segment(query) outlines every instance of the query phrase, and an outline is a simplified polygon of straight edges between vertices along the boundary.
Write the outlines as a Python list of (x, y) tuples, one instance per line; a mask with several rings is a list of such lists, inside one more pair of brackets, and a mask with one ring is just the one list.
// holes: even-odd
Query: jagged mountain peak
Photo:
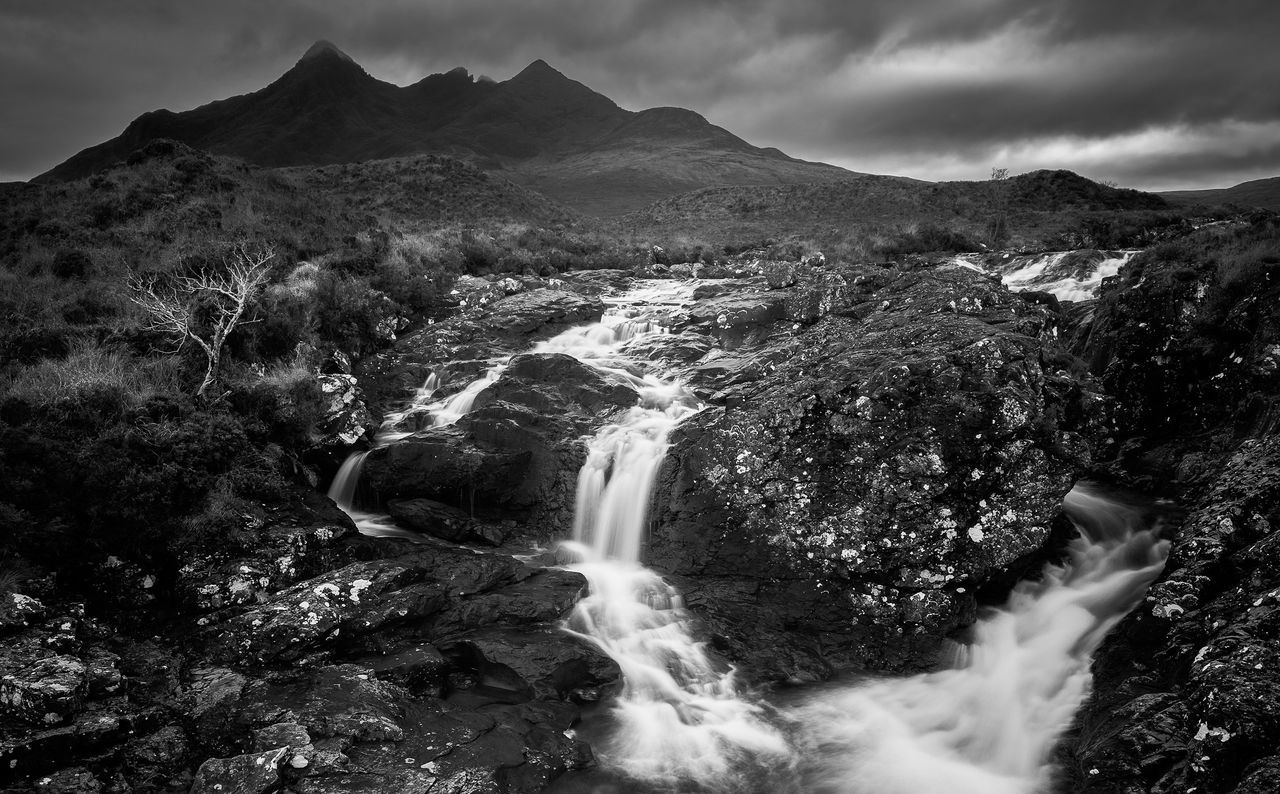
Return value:
[(634, 113), (538, 58), (506, 82), (474, 77), (463, 67), (425, 77), (409, 86), (398, 86), (372, 76), (333, 43), (322, 39), (310, 46), (296, 64), (271, 84), (255, 92), (208, 103), (188, 111), (143, 114), (117, 137), (85, 150), (38, 178), (42, 181), (76, 180), (123, 159), (153, 139), (172, 139), (209, 152), (239, 157), (262, 166), (323, 165), (431, 153), (456, 155), (592, 213), (618, 214), (683, 191), (708, 185), (777, 184), (842, 178), (849, 173), (832, 166), (804, 163), (752, 146), (690, 110), (666, 108)]
[(308, 48), (299, 61), (300, 64), (307, 61), (317, 59), (323, 57), (335, 56), (350, 63), (355, 64), (353, 59), (330, 41), (321, 39), (317, 41)]

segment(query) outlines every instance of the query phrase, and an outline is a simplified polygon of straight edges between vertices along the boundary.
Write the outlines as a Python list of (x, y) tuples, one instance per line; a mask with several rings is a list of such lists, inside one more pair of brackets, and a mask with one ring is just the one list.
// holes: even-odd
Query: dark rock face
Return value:
[[(468, 533), (461, 517), (517, 518), (543, 536), (563, 535), (570, 523), (577, 475), (585, 454), (577, 439), (592, 430), (600, 415), (636, 404), (636, 389), (564, 353), (528, 353), (514, 356), (500, 377), (476, 396), (473, 410), (452, 426), (428, 429), (369, 453), (362, 471), (373, 489), (403, 514), (425, 498), (454, 510), (448, 526), (430, 533)], [(439, 522), (416, 514), (408, 519), (429, 526), (441, 526)]]
[(724, 634), (733, 658), (745, 660), (770, 677), (807, 678), (820, 675), (831, 665), (893, 670), (929, 663), (943, 637), (972, 619), (977, 587), (1045, 547), (1060, 501), (1088, 460), (1089, 418), (1102, 412), (1102, 401), (1057, 367), (1051, 352), (1055, 316), (1046, 308), (1025, 302), (982, 276), (960, 269), (907, 273), (809, 327), (795, 327), (740, 356), (721, 396), (729, 407), (706, 409), (675, 429), (648, 555), (655, 567), (683, 576), (690, 603)]
[(1093, 321), (1078, 336), (1103, 380), (1118, 399), (1117, 414), (1127, 437), (1110, 448), (1106, 474), (1170, 495), (1187, 511), (1171, 547), (1169, 564), (1141, 607), (1118, 628), (1095, 660), (1095, 692), (1066, 751), (1065, 791), (1252, 792), (1274, 791), (1280, 766), (1280, 660), (1276, 642), (1280, 619), (1275, 593), (1280, 592), (1280, 513), (1280, 446), (1274, 433), (1280, 322), (1272, 262), (1265, 257), (1279, 248), (1276, 222), (1264, 220), (1250, 225), (1214, 228), (1139, 256), (1103, 291)]
[(268, 519), (245, 528), (244, 538), (247, 549), (232, 555), (221, 549), (210, 549), (193, 557), (178, 571), (177, 594), (186, 608), (196, 611), (208, 611), (260, 601), (269, 593), (344, 564), (352, 559), (352, 546), (357, 536), (356, 529), (347, 516), (335, 507), (331, 501), (317, 494), (308, 494), (295, 504), (278, 506), (268, 514)]

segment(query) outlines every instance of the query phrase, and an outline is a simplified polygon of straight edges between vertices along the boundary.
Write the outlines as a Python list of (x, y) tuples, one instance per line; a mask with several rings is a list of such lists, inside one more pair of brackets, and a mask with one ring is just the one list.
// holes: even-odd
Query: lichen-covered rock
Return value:
[[(1027, 303), (981, 275), (956, 269), (904, 273), (862, 302), (744, 353), (763, 362), (761, 378), (731, 382), (720, 397), (727, 407), (707, 409), (676, 428), (665, 468), (649, 559), (660, 569), (690, 578), (690, 603), (711, 616), (713, 631), (724, 631), (733, 653), (776, 677), (821, 675), (829, 664), (895, 669), (929, 663), (945, 635), (972, 618), (976, 588), (1040, 552), (1048, 540), (1060, 501), (1088, 460), (1083, 418), (1092, 405), (1073, 376), (1045, 365), (1054, 319), (1047, 309)], [(810, 648), (793, 661), (768, 659), (755, 631), (791, 648)], [(709, 593), (736, 594), (740, 600), (714, 604)]]
[(42, 620), (46, 614), (46, 608), (38, 599), (19, 593), (11, 592), (0, 595), (0, 637), (17, 632)]
[(286, 747), (273, 750), (221, 759), (210, 759), (204, 762), (197, 771), (190, 794), (264, 794), (275, 789), (280, 781), (280, 764), (287, 752)]
[(435, 613), (445, 604), (445, 587), (433, 581), (423, 581), (424, 573), (419, 568), (379, 560), (351, 564), (324, 576), (304, 582), (275, 594), (268, 602), (216, 627), (216, 640), (227, 657), (246, 664), (295, 659), (336, 643), (340, 637), (370, 632), (392, 622), (420, 619)]
[(0, 663), (0, 711), (32, 724), (49, 726), (67, 722), (80, 710), (88, 690), (86, 667), (81, 660), (71, 656), (47, 654), (32, 657), (25, 653), (6, 650)]
[(767, 262), (761, 267), (767, 283), (771, 289), (779, 289), (791, 286), (797, 282), (797, 263), (788, 261)]
[(315, 445), (350, 447), (378, 425), (358, 395), (356, 378), (348, 374), (319, 375), (317, 381), (325, 401), (323, 416), (316, 426)]
[(186, 609), (200, 613), (260, 602), (271, 593), (344, 564), (353, 558), (351, 542), (359, 535), (351, 519), (320, 494), (308, 494), (305, 502), (270, 512), (265, 519), (254, 518), (242, 548), (231, 554), (218, 547), (196, 553), (179, 569), (177, 587), (182, 604)]

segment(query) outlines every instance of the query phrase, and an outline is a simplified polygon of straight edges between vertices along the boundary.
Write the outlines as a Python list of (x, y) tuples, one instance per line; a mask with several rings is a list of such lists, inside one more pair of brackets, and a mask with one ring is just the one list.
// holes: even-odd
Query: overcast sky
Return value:
[(30, 178), (90, 145), (117, 135), (136, 115), (158, 108), (178, 110), (263, 87), (290, 67), (315, 39), (331, 39), (376, 77), (402, 85), (458, 65), (503, 81), (538, 57), (631, 110), (668, 105), (691, 108), (754, 144), (860, 171), (932, 179), (985, 179), (993, 169), (1069, 168), (1090, 177), (1146, 189), (1220, 187), (1280, 173), (1280, 0), (634, 0), (432, 0), (344, 3), (315, 0), (0, 0), (0, 181)]

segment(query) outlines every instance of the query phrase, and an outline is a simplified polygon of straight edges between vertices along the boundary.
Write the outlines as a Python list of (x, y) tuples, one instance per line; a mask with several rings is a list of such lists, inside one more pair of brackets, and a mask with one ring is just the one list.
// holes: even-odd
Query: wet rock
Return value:
[(440, 688), (450, 663), (432, 644), (416, 643), (411, 646), (395, 652), (378, 655), (361, 661), (378, 675), (379, 679), (398, 684), (417, 694), (429, 694), (437, 696), (441, 693)]
[(596, 321), (603, 313), (603, 304), (599, 299), (564, 290), (541, 288), (505, 297), (490, 305), (488, 314), (481, 319), (481, 325), (495, 332), (510, 334), (531, 334), (550, 326), (566, 326)]
[(280, 782), (280, 764), (287, 752), (287, 747), (274, 750), (222, 759), (208, 759), (197, 770), (190, 794), (265, 794), (275, 788)]
[(69, 724), (41, 730), (18, 732), (9, 731), (0, 742), (0, 781), (17, 778), (28, 778), (95, 758), (127, 741), (134, 736), (156, 730), (163, 722), (164, 712), (157, 708), (136, 709), (120, 702), (108, 703), (92, 703)]
[(634, 387), (619, 381), (569, 355), (561, 353), (529, 353), (514, 356), (500, 378), (477, 396), (475, 403), (477, 408), (499, 401), (525, 406), (534, 410), (546, 412), (574, 410), (592, 417), (604, 409), (635, 405), (638, 396)]
[(772, 324), (785, 318), (784, 298), (777, 292), (746, 294), (736, 293), (700, 301), (689, 310), (689, 323), (693, 327), (715, 336), (722, 346), (731, 348), (762, 340), (770, 334)]
[(440, 645), (442, 651), (457, 658), (457, 663), (475, 672), (483, 686), (502, 691), (517, 702), (535, 697), (563, 698), (576, 688), (607, 684), (617, 680), (619, 672), (616, 664), (599, 651), (557, 629), (492, 627), (470, 631)]
[(201, 667), (191, 670), (191, 683), (185, 694), (184, 705), (195, 725), (195, 737), (202, 745), (217, 747), (220, 739), (230, 733), (230, 726), (235, 717), (236, 708), (248, 682), (245, 676), (227, 668), (213, 667)]
[[(444, 503), (482, 520), (518, 519), (530, 530), (546, 527), (543, 534), (561, 534), (570, 521), (577, 473), (585, 454), (578, 440), (590, 425), (584, 413), (558, 401), (556, 410), (546, 411), (511, 402), (495, 401), (476, 408), (455, 426), (424, 431), (374, 451), (366, 458), (363, 473), (369, 486), (385, 501), (423, 498)], [(490, 536), (493, 524), (487, 523), (475, 531)]]
[(632, 282), (633, 278), (631, 271), (614, 269), (572, 271), (562, 274), (558, 277), (562, 284), (566, 285), (574, 291), (582, 294), (596, 296), (610, 292), (623, 290)]
[[(902, 274), (870, 296), (866, 319), (847, 316), (844, 303), (814, 324), (742, 352), (734, 367), (715, 373), (709, 358), (704, 375), (724, 390), (717, 399), (727, 407), (704, 410), (676, 428), (661, 480), (649, 560), (660, 570), (700, 580), (715, 579), (722, 593), (738, 598), (715, 608), (712, 626), (732, 653), (773, 677), (820, 676), (833, 664), (892, 669), (930, 664), (945, 637), (974, 616), (974, 591), (992, 577), (1023, 565), (1047, 544), (1060, 501), (1088, 461), (1085, 389), (1076, 377), (1042, 366), (1042, 353), (1052, 342), (1052, 316), (975, 273), (922, 271)], [(796, 655), (787, 663), (760, 651), (754, 632), (765, 627)]]
[(447, 540), (460, 541), (468, 537), (475, 522), (472, 517), (460, 510), (433, 500), (419, 498), (417, 499), (393, 499), (387, 503), (387, 511), (399, 524), (410, 529)]
[(542, 439), (512, 418), (512, 411), (505, 416), (493, 412), (471, 417), (467, 429), (479, 422), (488, 435), (501, 446), (480, 443), (458, 427), (433, 429), (372, 451), (366, 459), (363, 472), (370, 486), (386, 500), (425, 498), (467, 509), (472, 505), (493, 508), (527, 509), (535, 504), (543, 477), (534, 461), (540, 452), (544, 460), (548, 453)]
[(493, 625), (527, 625), (539, 623), (552, 623), (562, 618), (583, 594), (586, 583), (582, 576), (574, 572), (544, 569), (536, 572), (528, 578), (493, 591), (472, 596), (462, 600), (440, 614), (433, 627), (433, 636), (446, 637), (474, 628)]
[(322, 738), (342, 738), (358, 741), (402, 741), (406, 735), (403, 724), (406, 706), (413, 697), (401, 687), (377, 680), (371, 669), (349, 664), (322, 667), (290, 681), (257, 681), (247, 687), (239, 707), (239, 721), (249, 729), (259, 729), (282, 723), (292, 723), (304, 727), (312, 741)]

